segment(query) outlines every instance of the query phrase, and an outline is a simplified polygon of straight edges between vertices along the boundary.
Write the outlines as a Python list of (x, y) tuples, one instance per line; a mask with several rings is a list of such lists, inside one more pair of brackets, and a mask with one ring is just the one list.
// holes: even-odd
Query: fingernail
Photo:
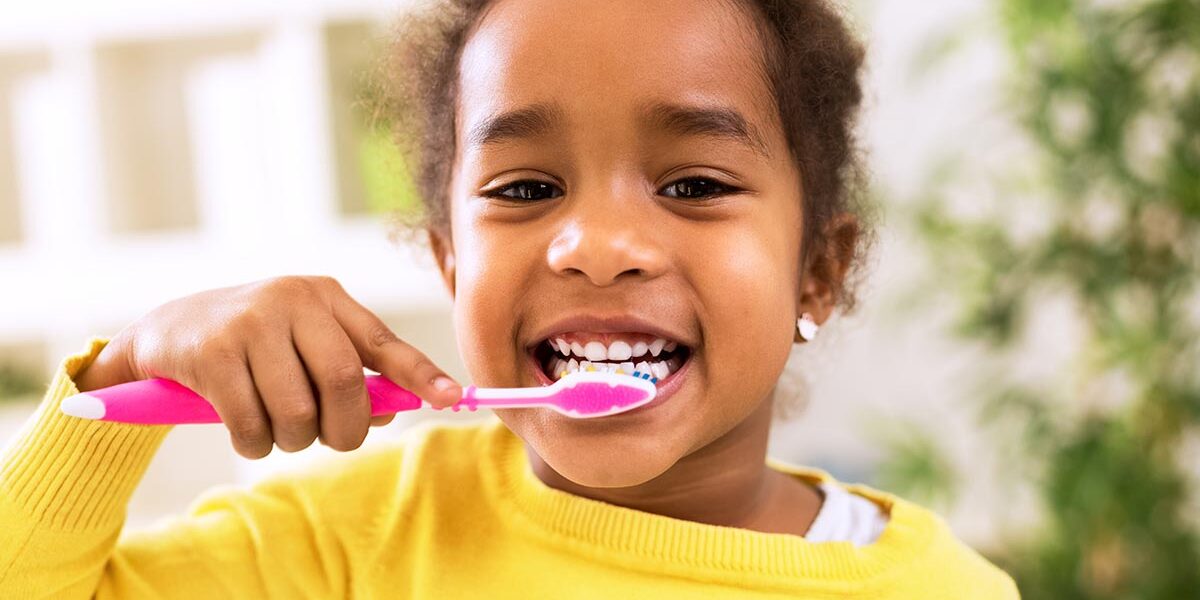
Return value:
[(433, 387), (440, 392), (444, 392), (449, 390), (456, 386), (455, 382), (448, 377), (444, 376), (438, 376), (433, 382)]

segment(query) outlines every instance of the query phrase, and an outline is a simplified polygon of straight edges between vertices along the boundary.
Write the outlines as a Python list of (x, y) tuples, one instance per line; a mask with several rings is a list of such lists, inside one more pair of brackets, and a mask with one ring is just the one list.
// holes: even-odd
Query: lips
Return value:
[(544, 329), (527, 349), (530, 368), (539, 384), (549, 385), (569, 373), (577, 371), (604, 371), (646, 375), (658, 387), (658, 394), (652, 402), (624, 414), (643, 412), (665, 401), (681, 386), (694, 352), (694, 337), (632, 317), (610, 317), (581, 316), (560, 321)]

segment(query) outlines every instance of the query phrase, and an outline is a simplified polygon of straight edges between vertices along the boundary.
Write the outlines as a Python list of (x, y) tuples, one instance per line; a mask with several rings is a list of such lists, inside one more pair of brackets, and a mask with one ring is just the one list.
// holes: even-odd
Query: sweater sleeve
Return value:
[(196, 500), (185, 514), (164, 519), (148, 530), (121, 535), (128, 501), (170, 427), (135, 425), (77, 419), (61, 413), (60, 401), (78, 392), (72, 378), (97, 356), (108, 340), (94, 337), (84, 352), (65, 358), (59, 367), (40, 406), (0, 457), (0, 598), (94, 598), (165, 597), (175, 598), (340, 596), (345, 591), (347, 550), (341, 539), (318, 526), (318, 504), (327, 497), (329, 484), (277, 477), (244, 490), (227, 486), (211, 489)]
[(59, 403), (65, 398), (78, 393), (72, 378), (94, 360), (109, 340), (92, 337), (84, 351), (65, 358), (59, 366), (40, 405), (0, 456), (0, 589), (5, 597), (90, 597), (112, 551), (124, 520), (126, 504), (170, 427), (150, 427), (83, 420), (62, 414)]

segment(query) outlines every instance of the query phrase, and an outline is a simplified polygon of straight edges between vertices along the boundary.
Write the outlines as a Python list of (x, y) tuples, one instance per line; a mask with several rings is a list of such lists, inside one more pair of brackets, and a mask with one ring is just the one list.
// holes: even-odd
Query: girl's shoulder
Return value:
[(880, 565), (894, 565), (900, 581), (908, 582), (917, 581), (935, 582), (962, 597), (981, 598), (1018, 598), (1017, 588), (1013, 578), (959, 538), (945, 520), (932, 510), (892, 493), (863, 484), (840, 482), (828, 472), (819, 468), (788, 463), (769, 457), (766, 462), (773, 468), (819, 487), (835, 487), (875, 505), (887, 519), (878, 536), (872, 543), (862, 546), (857, 554), (860, 559)]

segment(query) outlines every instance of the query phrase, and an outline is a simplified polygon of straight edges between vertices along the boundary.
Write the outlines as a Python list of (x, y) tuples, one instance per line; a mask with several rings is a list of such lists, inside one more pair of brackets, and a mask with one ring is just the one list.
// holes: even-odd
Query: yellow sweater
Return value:
[[(891, 517), (877, 542), (858, 548), (847, 542), (811, 543), (801, 537), (695, 523), (641, 512), (568, 494), (544, 485), (530, 471), (521, 441), (494, 417), (477, 424), (424, 424), (408, 430), (401, 439), (328, 458), (304, 472), (274, 477), (248, 488), (218, 487), (200, 496), (185, 513), (147, 531), (121, 534), (126, 504), (169, 428), (86, 421), (59, 414), (59, 401), (77, 391), (71, 378), (98, 353), (107, 340), (94, 338), (85, 352), (65, 358), (37, 412), (4, 452), (0, 468), (0, 597), (5, 598), (298, 598), (735, 598), (1010, 599), (1018, 596), (1012, 579), (955, 539), (939, 517), (900, 498), (855, 484), (845, 487), (882, 505)], [(768, 465), (809, 482), (831, 481), (829, 474), (768, 459)]]

